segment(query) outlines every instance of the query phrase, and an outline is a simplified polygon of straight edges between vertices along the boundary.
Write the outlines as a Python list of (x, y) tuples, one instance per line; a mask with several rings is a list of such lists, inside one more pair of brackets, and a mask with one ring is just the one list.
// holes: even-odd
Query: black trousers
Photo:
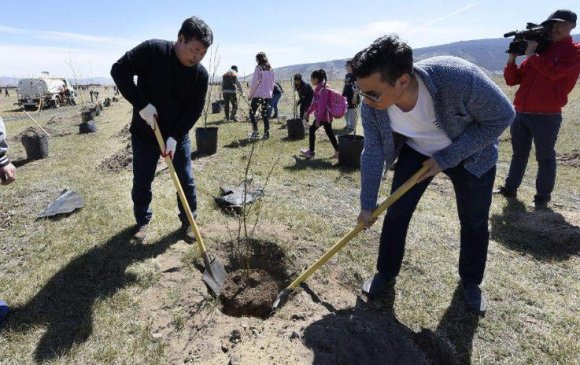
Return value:
[(322, 125), (324, 128), (326, 133), (329, 138), (331, 143), (336, 151), (338, 150), (338, 143), (332, 129), (331, 123), (321, 123), (318, 127), (316, 121), (310, 126), (309, 133), (309, 148), (312, 153), (315, 149), (315, 138), (316, 130)]
[[(235, 118), (238, 107), (237, 97), (236, 93), (223, 93), (223, 97), (225, 102), (224, 108), (225, 114), (226, 119), (228, 120), (231, 118)], [(230, 102), (231, 104), (232, 109), (230, 115)]]

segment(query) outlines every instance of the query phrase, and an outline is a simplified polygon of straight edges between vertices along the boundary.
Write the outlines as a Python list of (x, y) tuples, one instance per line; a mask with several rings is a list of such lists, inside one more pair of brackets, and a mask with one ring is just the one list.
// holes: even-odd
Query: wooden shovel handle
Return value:
[[(177, 191), (179, 198), (184, 209), (188, 220), (195, 236), (200, 250), (201, 250), (206, 266), (209, 267), (209, 260), (208, 260), (206, 248), (203, 241), (187, 200), (179, 180), (170, 156), (166, 155), (164, 158)], [(154, 132), (162, 154), (165, 150), (165, 144), (159, 128), (157, 122), (154, 123)]]
[[(287, 289), (294, 289), (309, 277), (313, 273), (324, 264), (354, 237), (365, 228), (362, 223), (357, 223), (357, 225), (334, 245), (289, 285)], [(416, 184), (419, 177), (429, 170), (429, 166), (424, 166), (419, 170), (393, 193), (371, 213), (371, 219), (376, 218)]]

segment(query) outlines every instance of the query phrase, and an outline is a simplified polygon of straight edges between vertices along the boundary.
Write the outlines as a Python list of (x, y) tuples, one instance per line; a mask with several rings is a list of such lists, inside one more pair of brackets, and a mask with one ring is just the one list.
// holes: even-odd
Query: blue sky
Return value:
[(47, 1), (27, 0), (25, 9), (19, 1), (0, 0), (0, 76), (24, 77), (37, 75), (45, 69), (54, 75), (79, 78), (108, 76), (112, 64), (128, 50), (144, 40), (153, 38), (175, 40), (182, 21), (193, 14), (202, 18), (213, 28), (219, 59), (218, 74), (233, 64), (237, 64), (242, 74), (251, 73), (255, 65), (254, 56), (259, 51), (265, 51), (274, 67), (350, 57), (380, 35), (393, 32), (398, 34), (415, 48), (465, 40), (500, 37), (507, 31), (523, 28), (528, 21), (540, 22), (556, 9), (563, 8), (580, 13), (580, 0), (570, 0), (546, 2), (514, 0), (506, 1), (493, 0), (407, 1), (302, 1), (240, 1), (234, 2), (214, 0), (116, 1), (112, 0), (60, 2), (60, 6), (47, 6)]

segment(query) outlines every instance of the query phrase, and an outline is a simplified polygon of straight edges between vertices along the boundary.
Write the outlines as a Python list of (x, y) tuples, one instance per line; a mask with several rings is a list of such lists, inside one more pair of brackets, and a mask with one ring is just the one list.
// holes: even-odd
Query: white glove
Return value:
[(146, 105), (146, 107), (139, 111), (139, 114), (147, 123), (152, 129), (155, 129), (155, 123), (157, 116), (157, 111), (155, 107), (150, 103)]
[(169, 137), (166, 142), (165, 146), (165, 150), (163, 154), (163, 157), (168, 156), (171, 158), (169, 159), (173, 159), (175, 154), (176, 148), (176, 141), (173, 137)]

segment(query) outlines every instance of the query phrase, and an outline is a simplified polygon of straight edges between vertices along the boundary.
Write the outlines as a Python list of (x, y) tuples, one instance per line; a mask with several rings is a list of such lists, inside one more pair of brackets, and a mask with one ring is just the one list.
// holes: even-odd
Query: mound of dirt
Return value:
[(580, 166), (580, 150), (574, 150), (570, 153), (562, 154), (557, 156), (556, 158), (559, 163), (559, 164), (572, 167), (579, 168)]
[(102, 171), (108, 172), (115, 173), (119, 172), (125, 169), (129, 170), (132, 169), (132, 148), (130, 143), (128, 143), (125, 148), (118, 151), (118, 152), (102, 161), (97, 168)]
[(130, 124), (126, 124), (121, 131), (117, 133), (116, 137), (122, 138), (124, 140), (129, 140), (130, 138)]
[(244, 270), (240, 269), (228, 274), (223, 287), (222, 293), (223, 313), (233, 316), (250, 316), (262, 318), (267, 318), (271, 311), (273, 302), (276, 298), (280, 288), (272, 276), (266, 271), (259, 269)]

